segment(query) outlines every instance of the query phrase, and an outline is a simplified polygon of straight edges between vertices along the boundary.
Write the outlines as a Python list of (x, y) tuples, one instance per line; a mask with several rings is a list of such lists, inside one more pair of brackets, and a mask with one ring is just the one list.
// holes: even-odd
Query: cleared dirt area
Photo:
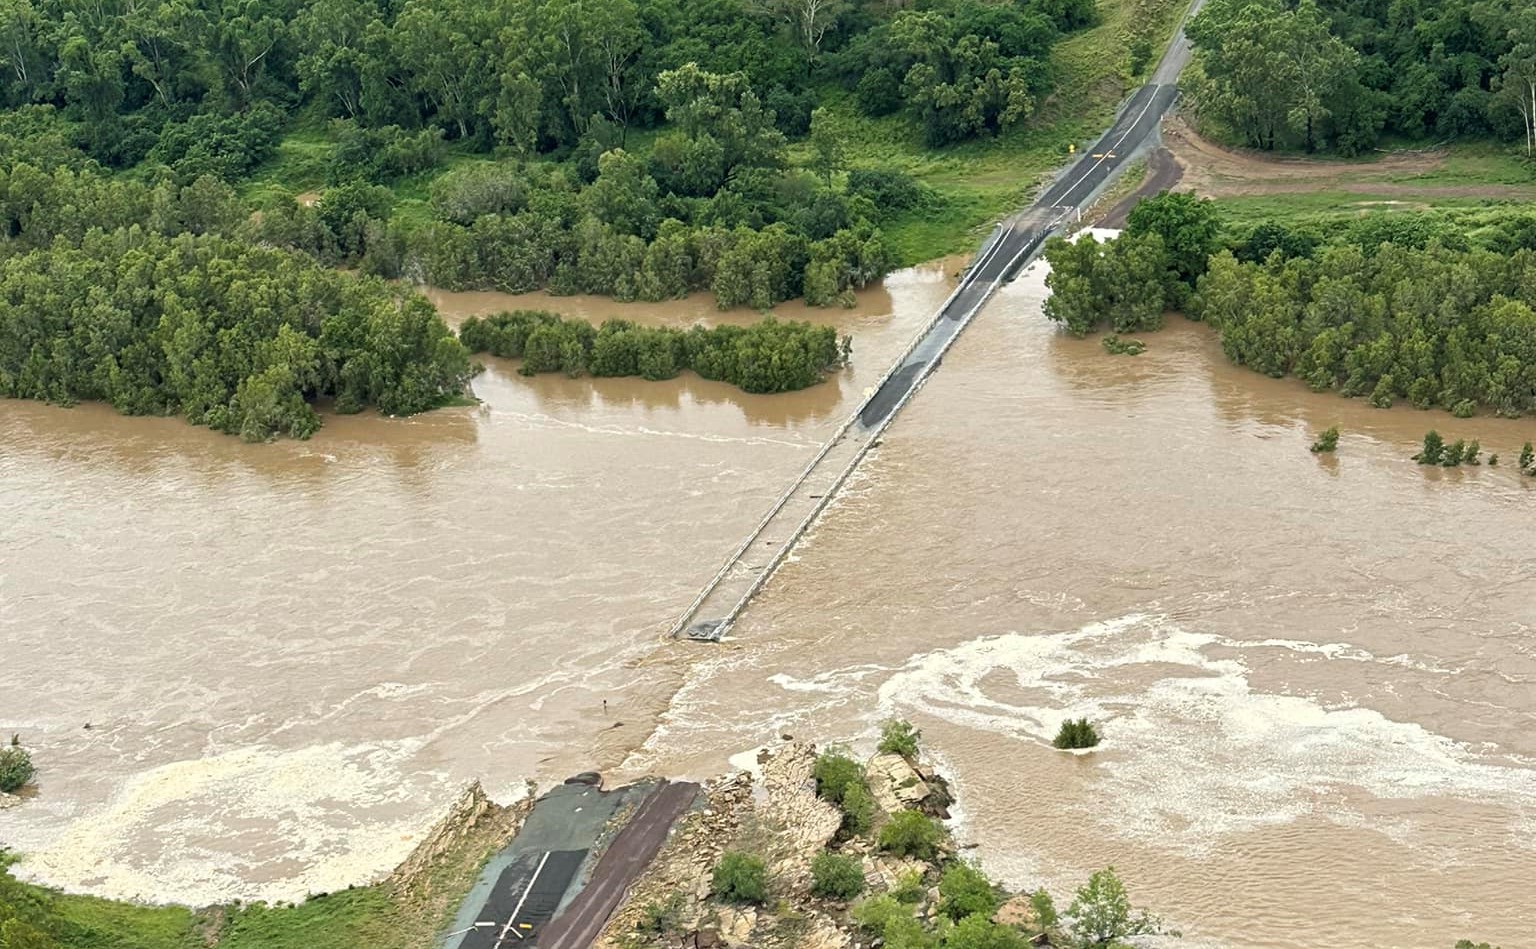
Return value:
[(1435, 173), (1445, 168), (1447, 153), (1441, 149), (1390, 152), (1374, 160), (1348, 161), (1276, 157), (1248, 151), (1225, 148), (1198, 135), (1181, 116), (1172, 116), (1164, 122), (1162, 133), (1163, 144), (1181, 169), (1180, 187), (1204, 197), (1223, 198), (1331, 191), (1396, 198), (1408, 203), (1436, 199), (1536, 200), (1536, 186), (1495, 184), (1444, 184), (1422, 183), (1403, 179)]

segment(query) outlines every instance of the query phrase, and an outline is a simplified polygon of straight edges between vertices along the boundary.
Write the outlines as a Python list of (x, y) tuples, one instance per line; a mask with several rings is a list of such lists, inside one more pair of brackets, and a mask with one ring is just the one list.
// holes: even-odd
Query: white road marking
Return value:
[(513, 928), (516, 919), (551, 854), (546, 851), (540, 861), (532, 877), (498, 937), (495, 945), (496, 949), (500, 947), (509, 933), (516, 935), (520, 941), (524, 938), (521, 933), (516, 932)]

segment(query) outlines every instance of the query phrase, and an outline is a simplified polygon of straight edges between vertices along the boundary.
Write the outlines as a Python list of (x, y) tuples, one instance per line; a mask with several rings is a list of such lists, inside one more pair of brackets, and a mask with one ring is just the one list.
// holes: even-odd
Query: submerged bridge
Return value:
[[(1123, 105), (1110, 129), (1044, 190), (1031, 206), (995, 227), (951, 295), (941, 305), (924, 331), (911, 343), (850, 418), (827, 441), (674, 624), (670, 634), (705, 641), (718, 641), (847, 479), (897, 413), (937, 367), (946, 351), (995, 291), (1037, 255), (1046, 239), (1067, 223), (1079, 220), (1082, 210), (1158, 132), (1160, 121), (1177, 97), (1176, 81), (1191, 52), (1181, 25), (1152, 78)], [(1197, 11), (1203, 0), (1194, 0), (1185, 18)]]

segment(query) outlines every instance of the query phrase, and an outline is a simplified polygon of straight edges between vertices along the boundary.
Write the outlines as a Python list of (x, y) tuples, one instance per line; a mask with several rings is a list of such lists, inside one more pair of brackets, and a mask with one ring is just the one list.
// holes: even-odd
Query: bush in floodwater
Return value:
[(765, 901), (767, 894), (765, 862), (756, 855), (734, 851), (723, 855), (712, 874), (712, 892), (715, 898), (724, 902), (761, 904)]
[(1430, 430), (1424, 437), (1420, 453), (1414, 454), (1413, 459), (1422, 465), (1441, 465), (1445, 450), (1445, 444), (1443, 438), (1434, 430)]
[(1101, 345), (1107, 353), (1114, 355), (1138, 355), (1146, 351), (1146, 345), (1141, 340), (1124, 338), (1116, 334), (1108, 334), (1101, 341)]
[(1063, 722), (1053, 743), (1057, 749), (1077, 749), (1094, 747), (1100, 742), (1100, 736), (1093, 725), (1085, 718), (1075, 720), (1068, 719)]
[(851, 900), (861, 893), (865, 885), (864, 875), (861, 863), (857, 857), (824, 851), (816, 856), (811, 863), (811, 893), (816, 896), (843, 901)]
[(932, 860), (943, 837), (943, 830), (936, 822), (919, 812), (910, 810), (904, 810), (894, 816), (881, 830), (879, 837), (880, 848), (900, 856), (910, 856), (925, 860)]
[(1518, 467), (1524, 473), (1531, 473), (1536, 465), (1536, 450), (1533, 450), (1532, 442), (1527, 441), (1523, 446), (1518, 459)]
[(883, 724), (878, 749), (881, 754), (895, 754), (909, 760), (915, 760), (918, 755), (921, 732), (905, 720), (889, 720)]
[(1331, 427), (1325, 430), (1313, 444), (1310, 450), (1314, 453), (1333, 453), (1336, 449), (1340, 432), (1337, 427)]
[(28, 751), (20, 746), (19, 738), (13, 735), (10, 746), (0, 750), (0, 792), (9, 793), (17, 790), (31, 781), (35, 774), (35, 769)]

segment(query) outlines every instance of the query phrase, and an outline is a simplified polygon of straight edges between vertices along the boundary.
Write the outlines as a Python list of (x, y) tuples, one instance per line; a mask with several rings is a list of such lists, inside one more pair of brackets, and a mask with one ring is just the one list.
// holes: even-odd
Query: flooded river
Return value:
[[(855, 335), (855, 367), (814, 390), (763, 398), (687, 376), (667, 383), (519, 376), (497, 361), (475, 383), (484, 406), (409, 419), (331, 418), (313, 442), (250, 446), (170, 420), (122, 419), (105, 410), (0, 402), (0, 721), (37, 743), (41, 795), (0, 817), (0, 840), (29, 854), (26, 873), (74, 888), (200, 903), (237, 896), (288, 898), (367, 879), (400, 858), (461, 782), (477, 776), (500, 798), (591, 766), (703, 776), (724, 770), (728, 758), (783, 731), (868, 745), (882, 717), (911, 717), (955, 781), (963, 805), (957, 831), (991, 871), (1017, 885), (1047, 885), (1063, 904), (1091, 869), (1113, 862), (1137, 898), (1202, 947), (1446, 947), (1466, 935), (1518, 948), (1536, 923), (1536, 546), (1536, 485), (1509, 464), (1536, 424), (1378, 409), (1228, 366), (1207, 329), (1175, 320), (1135, 359), (1062, 337), (1040, 317), (1038, 272), (1008, 287), (972, 325), (827, 516), (719, 648), (659, 642), (659, 635), (948, 292), (941, 268), (898, 273), (855, 311), (811, 311)], [(1429, 426), (1503, 454), (1503, 467), (1427, 471), (1407, 460)], [(523, 297), (511, 304), (680, 325), (715, 316), (701, 300), (659, 307)], [(1090, 755), (1058, 754), (1047, 743), (1067, 715), (1102, 722), (1107, 742)], [(507, 298), (439, 295), (458, 314), (502, 309)], [(1306, 451), (1318, 432), (1336, 423), (1344, 432), (1336, 458)]]

